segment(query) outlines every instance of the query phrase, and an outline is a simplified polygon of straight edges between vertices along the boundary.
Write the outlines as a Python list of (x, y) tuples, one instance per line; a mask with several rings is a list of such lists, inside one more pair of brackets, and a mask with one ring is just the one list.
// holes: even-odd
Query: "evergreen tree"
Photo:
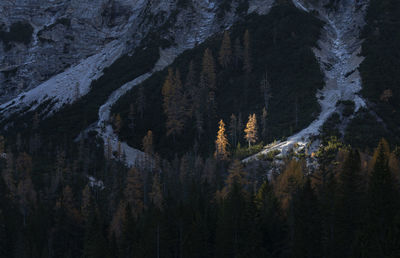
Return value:
[(144, 86), (140, 86), (138, 92), (138, 96), (136, 102), (137, 100), (137, 110), (140, 115), (140, 118), (143, 119), (144, 114), (146, 107), (146, 96), (144, 90)]
[(255, 204), (256, 217), (255, 220), (255, 231), (258, 233), (253, 241), (258, 241), (255, 257), (280, 257), (285, 250), (287, 240), (286, 237), (286, 230), (279, 202), (275, 195), (271, 184), (266, 180), (261, 186), (256, 195), (254, 200)]
[(216, 77), (214, 57), (209, 49), (206, 49), (203, 56), (202, 65), (202, 70), (200, 76), (200, 83), (199, 85), (201, 93), (201, 98), (205, 100), (200, 108), (204, 108), (206, 111), (207, 124), (208, 128), (208, 132), (212, 132), (213, 127), (216, 117), (216, 111), (217, 107), (216, 98)]
[(151, 155), (154, 153), (153, 138), (153, 134), (151, 130), (150, 129), (147, 133), (147, 134), (143, 139), (142, 143), (143, 147), (143, 150), (146, 154)]
[(257, 135), (257, 121), (256, 116), (254, 113), (253, 115), (249, 115), (248, 124), (247, 122), (246, 127), (244, 131), (245, 133), (245, 138), (249, 145), (249, 147), (250, 147), (252, 143), (256, 143), (258, 138)]
[(234, 45), (234, 55), (235, 67), (238, 68), (240, 63), (243, 59), (243, 48), (242, 46), (239, 38), (236, 38)]
[(270, 99), (272, 96), (271, 89), (271, 85), (269, 81), (268, 80), (268, 74), (266, 70), (263, 79), (260, 84), (261, 93), (263, 94), (264, 100), (264, 106), (265, 110), (268, 110), (269, 103)]
[(351, 150), (347, 155), (342, 168), (338, 176), (339, 177), (338, 188), (336, 195), (335, 208), (335, 219), (334, 234), (335, 246), (333, 250), (336, 257), (349, 257), (353, 255), (353, 246), (357, 231), (360, 227), (361, 218), (362, 218), (364, 214), (363, 208), (364, 190), (365, 192), (363, 176), (361, 173), (361, 162), (359, 153), (355, 150)]
[(231, 41), (230, 36), (228, 31), (225, 31), (224, 33), (222, 42), (219, 54), (219, 56), (218, 60), (220, 64), (223, 68), (226, 68), (230, 65), (232, 57)]
[(304, 166), (304, 161), (298, 161), (293, 158), (286, 166), (284, 170), (278, 177), (274, 189), (277, 197), (280, 201), (283, 211), (286, 213), (291, 203), (293, 194), (299, 189), (303, 187), (304, 183), (304, 174), (303, 170)]
[(238, 138), (238, 132), (241, 130), (238, 127), (238, 122), (236, 116), (233, 114), (232, 113), (230, 120), (229, 128), (229, 132), (231, 139), (231, 143), (233, 147), (235, 147), (237, 146)]
[(219, 123), (219, 128), (216, 141), (215, 142), (216, 146), (215, 157), (218, 159), (224, 160), (228, 158), (228, 152), (227, 148), (229, 144), (226, 136), (225, 129), (225, 125), (222, 119), (221, 119)]
[(248, 30), (246, 30), (244, 36), (243, 42), (244, 42), (243, 63), (243, 68), (244, 72), (248, 75), (252, 72), (252, 68), (251, 51), (250, 38), (250, 34)]
[(85, 232), (85, 238), (83, 252), (83, 256), (81, 257), (88, 258), (103, 258), (110, 257), (109, 254), (108, 245), (103, 233), (101, 221), (100, 223), (98, 216), (96, 212), (92, 212), (92, 214), (89, 219)]
[(226, 192), (225, 196), (221, 201), (216, 236), (216, 253), (217, 257), (240, 257), (245, 252), (246, 238), (246, 234), (248, 231), (249, 220), (248, 213), (248, 194), (244, 189), (245, 183), (244, 172), (240, 162), (241, 161), (235, 160), (230, 167), (225, 190)]
[(166, 114), (167, 118), (166, 126), (167, 128), (167, 136), (171, 135), (174, 137), (183, 131), (186, 116), (187, 116), (186, 102), (184, 97), (182, 85), (180, 78), (180, 74), (178, 69), (174, 75), (172, 68), (169, 68), (167, 77), (162, 89), (164, 113)]
[(122, 120), (120, 114), (117, 114), (114, 120), (114, 126), (116, 134), (119, 134), (120, 131), (122, 126)]
[(143, 187), (141, 175), (137, 168), (131, 168), (128, 172), (126, 180), (126, 185), (124, 191), (124, 195), (127, 202), (132, 210), (132, 214), (135, 216), (142, 214), (144, 206), (143, 199)]
[(318, 200), (314, 190), (309, 179), (308, 179), (303, 186), (294, 193), (289, 215), (290, 234), (292, 245), (292, 256), (297, 257), (323, 257), (321, 238), (321, 216), (318, 204)]
[(374, 158), (373, 169), (369, 178), (367, 196), (367, 211), (365, 224), (362, 231), (357, 240), (357, 254), (361, 256), (370, 257), (376, 257), (380, 256), (391, 257), (396, 257), (399, 253), (400, 233), (396, 225), (396, 215), (398, 216), (399, 203), (398, 198), (398, 187), (395, 182), (389, 167), (389, 149), (388, 144), (385, 140), (381, 140), (374, 154)]

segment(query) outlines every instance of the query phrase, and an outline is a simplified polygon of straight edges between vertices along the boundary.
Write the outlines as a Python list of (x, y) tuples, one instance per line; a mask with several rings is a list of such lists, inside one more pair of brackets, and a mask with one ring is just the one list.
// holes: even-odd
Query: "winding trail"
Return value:
[[(358, 68), (364, 58), (360, 56), (362, 40), (360, 38), (360, 30), (365, 25), (364, 18), (367, 5), (367, 0), (363, 1), (357, 1), (362, 3), (357, 3), (353, 0), (342, 0), (334, 11), (328, 10), (323, 3), (319, 3), (313, 6), (309, 6), (301, 0), (292, 0), (296, 7), (306, 12), (317, 11), (320, 19), (325, 22), (321, 37), (318, 43), (318, 48), (314, 48), (313, 51), (320, 64), (321, 68), (325, 76), (325, 87), (316, 94), (321, 108), (321, 112), (316, 120), (315, 120), (306, 128), (290, 137), (285, 141), (272, 145), (267, 146), (263, 151), (244, 160), (244, 162), (255, 160), (259, 154), (266, 154), (271, 151), (279, 150), (282, 156), (295, 147), (297, 151), (305, 149), (307, 145), (311, 142), (311, 137), (319, 135), (320, 129), (327, 120), (334, 112), (338, 111), (336, 105), (338, 101), (352, 100), (355, 104), (355, 111), (366, 106), (365, 102), (358, 94), (362, 87), (361, 79)], [(311, 144), (309, 151), (313, 151), (318, 148), (318, 144)]]

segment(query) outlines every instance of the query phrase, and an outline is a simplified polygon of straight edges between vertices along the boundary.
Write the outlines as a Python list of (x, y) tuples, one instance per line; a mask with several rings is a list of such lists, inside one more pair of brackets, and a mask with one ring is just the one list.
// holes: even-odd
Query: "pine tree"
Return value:
[(225, 193), (229, 192), (233, 188), (234, 184), (238, 184), (242, 187), (246, 186), (248, 184), (245, 171), (244, 171), (242, 163), (238, 160), (234, 160), (231, 164), (228, 170), (229, 174), (226, 180), (226, 186)]
[(240, 63), (243, 59), (243, 48), (242, 46), (239, 38), (236, 38), (234, 45), (234, 53), (235, 67), (238, 68)]
[(232, 57), (231, 41), (230, 36), (228, 31), (225, 31), (224, 33), (222, 42), (219, 54), (219, 58), (218, 59), (220, 64), (223, 68), (227, 68), (230, 65)]
[(166, 128), (167, 126), (167, 136), (171, 135), (174, 137), (183, 131), (186, 116), (187, 116), (186, 100), (185, 100), (181, 83), (179, 70), (178, 69), (174, 75), (172, 68), (169, 68), (167, 77), (163, 86), (162, 91), (164, 102), (163, 101), (164, 112), (167, 117)]
[(200, 77), (200, 83), (199, 85), (201, 93), (202, 98), (205, 98), (205, 102), (201, 105), (206, 111), (206, 115), (208, 128), (208, 132), (212, 132), (212, 129), (215, 121), (217, 105), (216, 100), (216, 79), (215, 64), (213, 56), (210, 50), (206, 49), (203, 56), (202, 65), (202, 71)]
[(243, 64), (243, 68), (244, 72), (248, 75), (252, 72), (252, 65), (251, 54), (250, 35), (248, 30), (246, 30), (244, 36), (244, 43)]
[(358, 251), (363, 255), (367, 255), (370, 257), (377, 257), (384, 254), (388, 257), (395, 257), (398, 253), (398, 244), (400, 240), (400, 234), (396, 227), (396, 215), (398, 216), (399, 203), (398, 199), (399, 195), (398, 189), (389, 167), (389, 158), (390, 152), (388, 144), (385, 140), (381, 140), (374, 154), (371, 174), (369, 178), (367, 194), (367, 216), (363, 231), (359, 236), (357, 245), (362, 247)]
[(150, 194), (150, 198), (152, 203), (157, 210), (162, 211), (163, 209), (163, 198), (162, 189), (160, 181), (159, 175), (160, 174), (156, 173), (153, 178), (152, 190)]
[(85, 221), (89, 221), (88, 220), (91, 214), (92, 208), (92, 198), (90, 186), (87, 184), (83, 190), (82, 193), (81, 209), (81, 213)]
[(134, 114), (135, 114), (134, 109), (134, 105), (132, 102), (130, 105), (128, 116), (128, 120), (129, 122), (128, 126), (132, 131), (133, 134), (134, 126), (135, 117)]
[(188, 117), (192, 117), (195, 109), (199, 106), (199, 98), (198, 94), (199, 94), (197, 85), (196, 84), (196, 73), (193, 61), (190, 61), (189, 66), (189, 70), (187, 74), (185, 80), (184, 89), (185, 98), (187, 101), (187, 113)]
[(291, 238), (292, 252), (290, 256), (295, 257), (324, 257), (322, 252), (321, 233), (321, 215), (318, 204), (318, 199), (309, 179), (307, 179), (304, 185), (294, 193), (289, 216), (291, 218), (290, 225), (290, 234)]
[(104, 236), (102, 228), (102, 224), (99, 220), (99, 216), (96, 212), (92, 212), (86, 227), (85, 237), (83, 251), (83, 256), (81, 257), (88, 258), (100, 258), (105, 257), (103, 258), (110, 257), (107, 242)]
[(124, 195), (126, 199), (127, 202), (132, 210), (132, 214), (136, 216), (142, 214), (144, 206), (143, 201), (143, 187), (141, 175), (137, 168), (131, 168), (128, 172), (126, 180), (126, 186), (124, 190)]
[(269, 101), (272, 95), (271, 92), (271, 85), (268, 80), (268, 74), (266, 70), (263, 79), (260, 84), (260, 88), (262, 93), (264, 97), (264, 108), (268, 111)]
[(151, 130), (150, 129), (147, 133), (147, 134), (143, 139), (142, 143), (144, 152), (147, 154), (152, 155), (154, 151), (153, 142), (153, 134)]
[(140, 118), (143, 119), (144, 114), (146, 107), (146, 96), (144, 90), (144, 86), (140, 86), (138, 90), (138, 96), (136, 101), (137, 105), (137, 110), (140, 115)]
[(249, 219), (248, 212), (249, 196), (245, 189), (247, 183), (241, 162), (236, 159), (231, 165), (229, 169), (229, 174), (226, 182), (226, 186), (223, 191), (223, 198), (220, 202), (220, 209), (217, 227), (216, 238), (216, 257), (241, 257), (241, 253), (246, 250), (243, 248), (248, 230), (248, 223)]
[(275, 256), (280, 257), (280, 254), (285, 251), (285, 243), (287, 242), (284, 221), (279, 202), (274, 193), (272, 185), (266, 180), (261, 186), (256, 195), (254, 200), (255, 206), (255, 230), (257, 233), (254, 239), (257, 243), (257, 250), (256, 257), (269, 256)]
[(122, 126), (122, 120), (120, 114), (117, 114), (114, 120), (114, 125), (115, 131), (118, 135), (120, 131)]
[(228, 158), (228, 152), (227, 148), (229, 143), (228, 142), (225, 131), (225, 125), (222, 119), (221, 119), (219, 123), (219, 128), (216, 141), (215, 143), (216, 145), (215, 157), (218, 159), (224, 160)]
[(352, 244), (355, 238), (357, 232), (360, 228), (361, 218), (364, 214), (363, 208), (364, 190), (364, 178), (361, 172), (361, 162), (359, 153), (355, 150), (351, 150), (344, 161), (343, 166), (338, 175), (339, 180), (335, 203), (335, 219), (334, 234), (335, 244), (334, 251), (337, 257), (350, 257), (353, 253), (353, 246)]
[(233, 114), (232, 113), (230, 120), (229, 129), (229, 133), (231, 137), (231, 144), (235, 147), (237, 146), (238, 136), (238, 132), (240, 131), (238, 127), (238, 121), (235, 115)]
[(279, 176), (275, 185), (275, 192), (277, 197), (280, 201), (283, 211), (287, 211), (289, 207), (293, 195), (299, 188), (303, 187), (304, 183), (304, 174), (303, 169), (304, 165), (304, 161), (298, 161), (293, 159), (287, 164), (285, 169)]
[(267, 134), (268, 130), (267, 123), (267, 110), (264, 108), (263, 107), (262, 114), (262, 133), (261, 131), (262, 136), (262, 140), (265, 142), (267, 142)]
[(249, 115), (249, 119), (245, 129), (244, 131), (245, 133), (245, 138), (248, 143), (250, 148), (252, 143), (256, 143), (258, 138), (257, 137), (257, 123), (256, 116), (254, 113), (253, 115)]

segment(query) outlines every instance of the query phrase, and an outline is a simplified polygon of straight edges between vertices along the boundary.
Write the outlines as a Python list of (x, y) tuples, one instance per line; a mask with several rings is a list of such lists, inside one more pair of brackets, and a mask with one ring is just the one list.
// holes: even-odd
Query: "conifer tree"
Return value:
[(261, 134), (262, 136), (262, 140), (265, 142), (267, 142), (267, 134), (268, 130), (267, 125), (267, 110), (264, 108), (263, 107), (262, 114), (262, 130)]
[(214, 57), (209, 49), (206, 49), (203, 56), (202, 65), (202, 69), (200, 77), (200, 83), (199, 85), (201, 93), (201, 97), (205, 100), (202, 106), (206, 111), (206, 115), (208, 128), (208, 132), (212, 132), (212, 128), (214, 124), (216, 116), (216, 110), (217, 106), (216, 99), (216, 77)]
[(278, 256), (285, 251), (285, 243), (287, 242), (283, 216), (279, 202), (274, 193), (272, 185), (266, 180), (261, 186), (256, 195), (254, 200), (255, 206), (255, 224), (257, 233), (253, 240), (257, 242), (258, 249), (256, 255), (258, 257), (276, 254)]
[(399, 208), (398, 195), (399, 197), (398, 187), (395, 182), (389, 167), (389, 158), (390, 152), (388, 144), (385, 140), (381, 140), (374, 154), (374, 159), (373, 168), (369, 178), (367, 196), (367, 218), (363, 232), (358, 239), (358, 245), (363, 245), (363, 252), (371, 257), (376, 257), (384, 253), (389, 257), (394, 257), (398, 249), (398, 243), (400, 240), (400, 233), (395, 228), (395, 218)]
[(162, 91), (164, 102), (163, 101), (164, 112), (167, 117), (166, 128), (167, 126), (167, 136), (172, 135), (175, 140), (175, 136), (182, 132), (187, 114), (187, 110), (185, 97), (183, 93), (182, 82), (181, 82), (179, 70), (178, 69), (174, 75), (172, 68), (169, 68), (167, 77), (162, 89)]
[(216, 236), (217, 253), (217, 257), (240, 257), (245, 241), (245, 236), (247, 235), (248, 229), (248, 195), (245, 189), (247, 183), (241, 162), (239, 160), (235, 160), (231, 165), (229, 169), (229, 174), (226, 182), (226, 186), (223, 191), (223, 198), (220, 205), (221, 206), (218, 220)]
[(215, 143), (216, 145), (215, 157), (218, 159), (224, 160), (228, 158), (228, 152), (227, 148), (228, 146), (228, 142), (225, 131), (225, 125), (222, 119), (221, 119), (219, 123), (219, 128), (216, 141)]
[(143, 201), (143, 187), (141, 175), (137, 168), (131, 168), (128, 172), (126, 180), (126, 186), (124, 191), (124, 195), (126, 199), (127, 202), (132, 210), (132, 214), (136, 216), (140, 215), (143, 211), (144, 206)]
[(144, 86), (140, 86), (138, 90), (137, 106), (137, 110), (140, 115), (140, 118), (143, 119), (144, 111), (145, 113), (146, 103), (146, 98), (144, 90)]
[(239, 38), (236, 38), (234, 45), (234, 53), (235, 67), (238, 68), (239, 68), (239, 65), (243, 58), (243, 48), (242, 46)]
[(339, 173), (338, 187), (336, 195), (335, 206), (335, 219), (334, 234), (335, 246), (334, 251), (337, 257), (350, 257), (353, 253), (353, 245), (351, 244), (354, 240), (357, 232), (360, 228), (361, 219), (364, 214), (363, 208), (364, 190), (364, 179), (361, 173), (361, 162), (359, 153), (355, 150), (351, 150), (347, 155), (342, 168)]
[(258, 138), (257, 135), (257, 123), (256, 116), (254, 113), (253, 115), (249, 115), (248, 124), (247, 122), (246, 127), (244, 131), (245, 133), (245, 138), (248, 143), (250, 148), (252, 143), (256, 143)]
[(290, 216), (292, 220), (290, 224), (290, 233), (292, 245), (292, 252), (291, 256), (298, 257), (323, 257), (321, 238), (321, 215), (318, 204), (318, 199), (309, 179), (307, 179), (304, 185), (294, 193), (292, 202), (291, 203)]
[(235, 147), (236, 147), (238, 139), (238, 132), (240, 131), (238, 127), (238, 121), (235, 115), (233, 114), (232, 113), (230, 120), (229, 128), (229, 132), (231, 139), (231, 144)]
[(246, 30), (244, 36), (244, 41), (243, 39), (244, 44), (243, 63), (243, 68), (244, 72), (248, 75), (252, 72), (252, 68), (251, 51), (250, 38), (250, 34), (248, 30)]
[(134, 126), (134, 122), (135, 118), (134, 113), (135, 115), (134, 108), (134, 104), (132, 103), (131, 102), (128, 115), (128, 119), (129, 123), (128, 126), (133, 132)]
[(231, 164), (228, 170), (229, 174), (226, 180), (226, 192), (228, 192), (233, 189), (232, 188), (235, 183), (240, 185), (242, 187), (246, 186), (248, 182), (247, 183), (246, 175), (245, 171), (244, 171), (242, 163), (238, 160), (234, 160)]
[(227, 68), (231, 62), (232, 56), (231, 41), (230, 36), (228, 31), (225, 31), (224, 33), (222, 42), (219, 54), (219, 56), (218, 60), (220, 64), (223, 68)]
[(285, 169), (279, 176), (275, 185), (275, 192), (277, 197), (280, 201), (283, 211), (287, 211), (293, 195), (299, 188), (303, 187), (304, 183), (304, 175), (303, 171), (304, 163), (303, 161), (298, 161), (293, 159), (287, 164)]
[(153, 134), (151, 130), (150, 129), (147, 133), (147, 134), (143, 139), (142, 143), (144, 152), (147, 154), (152, 155), (154, 151), (153, 142)]
[(162, 211), (163, 209), (163, 200), (162, 187), (160, 182), (160, 178), (158, 173), (155, 173), (154, 177), (153, 178), (152, 190), (150, 194), (150, 198), (152, 203), (157, 210)]
[(82, 192), (81, 211), (81, 213), (85, 221), (88, 221), (90, 214), (91, 216), (92, 206), (92, 199), (91, 190), (89, 184), (87, 184), (84, 188)]
[(264, 97), (264, 108), (268, 111), (269, 101), (272, 95), (271, 92), (271, 85), (269, 81), (268, 80), (268, 75), (267, 71), (265, 71), (264, 76), (260, 84), (260, 88), (262, 93)]
[(188, 117), (192, 117), (195, 109), (199, 106), (199, 93), (198, 88), (196, 82), (196, 73), (194, 63), (193, 61), (190, 61), (189, 66), (189, 70), (187, 74), (185, 79), (184, 90), (185, 99), (187, 102), (187, 113)]
[(118, 135), (120, 131), (122, 126), (122, 120), (120, 114), (117, 114), (114, 120), (114, 123), (115, 131)]

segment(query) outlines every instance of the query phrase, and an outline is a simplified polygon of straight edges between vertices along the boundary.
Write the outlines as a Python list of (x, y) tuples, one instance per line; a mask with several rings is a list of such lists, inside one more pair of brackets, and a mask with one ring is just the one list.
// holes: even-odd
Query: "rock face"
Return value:
[(0, 101), (3, 102), (15, 96), (22, 91), (31, 89), (52, 76), (61, 72), (67, 68), (76, 64), (80, 61), (98, 52), (111, 40), (123, 37), (126, 30), (132, 24), (135, 17), (143, 6), (145, 1), (118, 1), (100, 0), (96, 1), (86, 0), (5, 0), (0, 2), (0, 22), (3, 31), (8, 32), (13, 24), (20, 23), (32, 28), (32, 34), (25, 33), (24, 37), (28, 39), (25, 43), (14, 40), (7, 42), (0, 39)]
[(73, 91), (78, 87), (81, 96), (90, 91), (91, 82), (101, 76), (103, 69), (109, 66), (120, 56), (133, 53), (137, 47), (145, 48), (150, 45), (159, 45), (161, 58), (156, 65), (160, 69), (170, 62), (185, 49), (192, 48), (210, 36), (228, 27), (248, 10), (252, 12), (265, 13), (270, 9), (274, 0), (242, 0), (228, 1), (206, 0), (81, 0), (6, 0), (0, 2), (0, 108), (3, 115), (17, 112), (29, 106), (30, 110), (35, 109), (42, 101), (50, 100), (57, 103), (56, 108), (74, 101)]
[[(167, 41), (176, 45), (186, 44), (185, 48), (193, 46), (213, 32), (217, 32), (237, 18), (239, 14), (237, 10), (247, 2), (243, 0), (229, 1), (231, 6), (222, 10), (218, 6), (228, 1), (203, 0), (61, 0), (1, 0), (0, 5), (0, 104), (12, 99), (22, 92), (27, 91), (93, 55), (100, 53), (108, 43), (117, 40), (123, 45), (124, 53), (131, 52), (152, 29)], [(249, 3), (251, 11), (266, 12), (271, 6), (274, 0), (253, 0)], [(216, 25), (210, 27), (210, 22)]]

